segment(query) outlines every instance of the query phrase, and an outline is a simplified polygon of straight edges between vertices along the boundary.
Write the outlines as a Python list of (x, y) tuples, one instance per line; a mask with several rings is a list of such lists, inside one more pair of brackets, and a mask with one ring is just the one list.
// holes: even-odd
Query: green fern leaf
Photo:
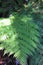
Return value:
[[(38, 49), (38, 45), (37, 47), (38, 44), (36, 43), (39, 43), (39, 37), (38, 39), (39, 35), (39, 30), (38, 32), (39, 27), (38, 26), (34, 21), (32, 17), (33, 16), (29, 14), (28, 16), (26, 13), (22, 13), (21, 15), (17, 14), (19, 15), (15, 14), (17, 15), (14, 14), (14, 17), (10, 17), (9, 19), (4, 19), (2, 20), (1, 18), (0, 23), (0, 42), (2, 42), (2, 44), (0, 46), (1, 49), (2, 47), (6, 49), (5, 52), (6, 53), (10, 52), (11, 53), (15, 53), (14, 56), (19, 60), (22, 65), (26, 65), (27, 60), (26, 62), (26, 60), (29, 54), (30, 55), (36, 54), (36, 51), (34, 50)], [(8, 24), (7, 25), (7, 23), (8, 23)]]

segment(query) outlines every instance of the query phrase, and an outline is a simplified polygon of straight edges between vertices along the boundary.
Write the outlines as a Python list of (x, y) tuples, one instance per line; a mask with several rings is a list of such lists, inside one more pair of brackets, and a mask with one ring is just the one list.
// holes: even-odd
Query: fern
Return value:
[[(35, 65), (33, 64), (38, 65), (42, 65), (43, 63), (42, 64), (43, 56), (42, 58), (43, 54), (43, 24), (42, 26), (43, 22), (42, 23), (43, 18), (43, 10), (41, 10), (40, 10), (41, 1), (43, 0), (41, 0), (39, 4), (37, 4), (39, 1), (39, 0), (38, 1), (36, 0), (31, 0), (33, 1), (30, 0), (29, 4), (28, 5), (28, 6), (23, 4), (25, 3), (21, 0), (20, 1), (16, 0), (15, 1), (14, 3), (14, 0), (13, 1), (11, 0), (8, 1), (8, 0), (7, 1), (6, 3), (1, 1), (1, 0), (0, 1), (0, 5), (2, 3), (0, 10), (0, 13), (2, 13), (3, 17), (7, 17), (6, 16), (8, 17), (10, 13), (11, 15), (10, 17), (5, 19), (5, 18), (0, 19), (0, 48), (5, 48), (5, 53), (11, 52), (10, 53), (10, 54), (14, 53), (14, 56), (18, 59), (21, 64), (22, 65), (26, 65), (27, 61), (27, 58), (29, 54), (31, 56), (32, 54), (32, 57), (30, 61), (30, 65)], [(11, 6), (8, 7), (10, 8), (7, 8), (9, 4), (9, 2)], [(15, 13), (14, 10), (18, 11), (18, 13)], [(25, 2), (26, 3), (27, 3), (26, 0), (24, 0)], [(36, 6), (35, 3), (35, 1), (36, 2)], [(8, 13), (8, 14), (5, 13), (9, 12)], [(33, 13), (34, 11), (35, 13), (36, 14)], [(42, 14), (42, 17), (41, 15), (39, 14)], [(41, 7), (43, 8), (42, 5)], [(38, 5), (38, 9), (37, 7)], [(40, 12), (41, 11), (42, 11), (41, 13)], [(11, 14), (12, 12), (13, 14)]]
[[(0, 42), (2, 42), (2, 45), (1, 43), (0, 48), (5, 48), (5, 50), (6, 48), (5, 53), (11, 52), (9, 53), (14, 53), (14, 55), (19, 61), (22, 65), (26, 65), (27, 60), (26, 62), (26, 60), (28, 56), (28, 55), (32, 55), (33, 57), (33, 54), (36, 54), (36, 50), (38, 49), (39, 37), (39, 27), (35, 22), (32, 15), (28, 13), (28, 14), (25, 12), (20, 13), (22, 14), (17, 14), (17, 13), (7, 19), (3, 19), (3, 21), (1, 18), (0, 23)], [(8, 22), (8, 26), (7, 24)]]
[(37, 23), (39, 27), (40, 37), (39, 36), (40, 40), (38, 46), (38, 51), (36, 53), (35, 55), (34, 53), (30, 60), (30, 65), (35, 65), (33, 64), (38, 65), (43, 65), (43, 20), (42, 22), (43, 18), (43, 14), (41, 15), (34, 20), (38, 22), (35, 23)]

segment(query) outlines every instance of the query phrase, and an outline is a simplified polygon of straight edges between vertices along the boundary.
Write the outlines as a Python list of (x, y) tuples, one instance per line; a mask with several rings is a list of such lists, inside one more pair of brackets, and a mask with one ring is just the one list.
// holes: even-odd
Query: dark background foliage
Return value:
[[(13, 12), (21, 11), (22, 8), (24, 8), (24, 4), (27, 5), (28, 9), (29, 8), (30, 8), (29, 11), (31, 8), (42, 9), (43, 9), (43, 0), (0, 0), (0, 17), (7, 17)], [(28, 4), (29, 4), (29, 6), (28, 8)], [(40, 13), (39, 11), (38, 13)]]

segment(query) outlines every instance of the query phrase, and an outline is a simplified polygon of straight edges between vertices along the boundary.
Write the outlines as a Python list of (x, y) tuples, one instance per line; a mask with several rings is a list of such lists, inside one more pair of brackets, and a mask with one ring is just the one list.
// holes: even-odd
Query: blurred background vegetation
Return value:
[(19, 12), (20, 10), (20, 12), (25, 9), (28, 9), (26, 10), (30, 11), (40, 14), (40, 13), (43, 14), (43, 9), (42, 11), (43, 7), (43, 0), (0, 0), (0, 17), (8, 17), (11, 13), (15, 12)]

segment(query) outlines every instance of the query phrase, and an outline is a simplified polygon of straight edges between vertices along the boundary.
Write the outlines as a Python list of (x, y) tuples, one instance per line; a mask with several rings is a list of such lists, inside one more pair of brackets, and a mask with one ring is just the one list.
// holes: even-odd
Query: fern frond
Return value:
[[(19, 60), (22, 65), (26, 65), (27, 60), (26, 62), (26, 60), (28, 55), (31, 55), (36, 54), (36, 50), (38, 49), (38, 46), (37, 46), (39, 42), (39, 37), (38, 39), (39, 35), (39, 30), (38, 32), (39, 28), (38, 25), (35, 23), (32, 17), (32, 15), (27, 15), (26, 13), (22, 13), (20, 16), (19, 14), (17, 15), (18, 14), (14, 15), (14, 19), (9, 18), (8, 20), (10, 20), (11, 25), (10, 23), (10, 25), (3, 25), (1, 22), (2, 21), (3, 21), (4, 24), (4, 20), (5, 19), (1, 20), (0, 21), (1, 25), (0, 23), (1, 27), (0, 25), (0, 40), (2, 43), (0, 46), (1, 47), (5, 48), (6, 49), (5, 52), (8, 53), (6, 52), (15, 53), (15, 55), (14, 56), (18, 58), (16, 59), (20, 59)], [(5, 40), (2, 39), (5, 37)], [(8, 21), (5, 23), (9, 22), (9, 21)], [(6, 20), (7, 20), (7, 19), (6, 18)]]

